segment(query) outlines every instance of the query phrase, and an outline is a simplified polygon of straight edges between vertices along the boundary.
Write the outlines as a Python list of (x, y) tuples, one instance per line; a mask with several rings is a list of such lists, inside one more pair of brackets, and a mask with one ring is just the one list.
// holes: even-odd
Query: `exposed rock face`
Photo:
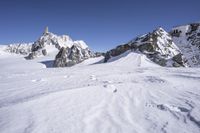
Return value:
[(180, 49), (181, 50), (183, 55), (187, 58), (188, 62), (188, 64), (192, 67), (199, 67), (200, 65), (200, 23), (191, 23), (193, 24), (185, 25), (173, 28), (171, 32), (171, 33), (177, 30), (180, 31), (180, 35), (178, 36), (174, 36), (176, 35), (172, 34), (173, 40)]
[(135, 39), (126, 44), (118, 46), (118, 47), (107, 52), (105, 58), (104, 62), (107, 62), (111, 57), (120, 55), (128, 50), (131, 50), (135, 52), (140, 52), (144, 54), (150, 59), (154, 62), (162, 66), (175, 66), (172, 64), (177, 64), (180, 66), (187, 66), (186, 60), (184, 58), (179, 49), (174, 43), (172, 40), (171, 36), (163, 29), (161, 28), (157, 28), (159, 29), (155, 30), (151, 33), (146, 34)]
[(47, 55), (47, 51), (48, 50), (44, 49), (43, 48), (42, 53), (45, 57)]
[(65, 67), (66, 66), (67, 58), (67, 49), (63, 47), (62, 47), (59, 52), (56, 56), (53, 66), (56, 67)]
[(173, 66), (176, 67), (183, 66), (184, 67), (185, 66), (185, 62), (187, 62), (187, 60), (180, 52), (179, 54), (173, 57), (172, 60), (174, 61)]
[(120, 45), (116, 47), (116, 48), (111, 50), (107, 52), (106, 51), (105, 58), (104, 62), (107, 62), (111, 57), (120, 55), (121, 54), (127, 51), (128, 50), (132, 49), (132, 45), (126, 44), (122, 45)]
[(180, 36), (182, 32), (183, 31), (176, 29), (175, 29), (170, 32), (171, 36), (176, 37), (180, 37)]
[(46, 34), (50, 31), (48, 31), (48, 27), (46, 27), (44, 33), (45, 34)]
[(95, 54), (94, 54), (87, 48), (84, 49), (78, 45), (74, 45), (70, 48), (65, 48), (63, 47), (56, 56), (54, 63), (54, 67), (67, 67), (72, 66), (81, 62), (85, 60), (86, 59), (90, 58), (95, 57)]
[(32, 52), (27, 56), (24, 58), (28, 60), (29, 59), (34, 59), (35, 56), (36, 58), (36, 54), (33, 52)]

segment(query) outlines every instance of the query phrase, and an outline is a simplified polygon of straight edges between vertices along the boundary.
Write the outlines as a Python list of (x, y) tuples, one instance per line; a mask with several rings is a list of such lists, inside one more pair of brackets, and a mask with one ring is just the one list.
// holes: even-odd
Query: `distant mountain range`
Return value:
[(85, 59), (92, 58), (100, 56), (105, 56), (104, 61), (106, 63), (113, 58), (121, 55), (128, 51), (133, 52), (144, 54), (148, 58), (153, 62), (162, 66), (179, 67), (200, 67), (200, 23), (192, 23), (189, 24), (172, 28), (172, 30), (168, 32), (164, 30), (164, 29), (160, 27), (155, 30), (151, 32), (135, 38), (125, 44), (120, 45), (110, 50), (105, 53), (98, 52), (96, 53), (90, 50), (86, 43), (81, 40), (77, 41), (73, 41), (70, 37), (66, 35), (60, 36), (54, 34), (48, 31), (48, 28), (46, 28), (42, 36), (38, 40), (33, 43), (23, 44), (14, 44), (6, 46), (5, 51), (12, 53), (20, 54), (24, 55), (26, 59), (31, 59), (38, 58), (42, 56), (46, 56), (51, 54), (55, 56), (54, 65), (56, 67), (60, 67), (71, 66), (79, 63), (85, 60)]

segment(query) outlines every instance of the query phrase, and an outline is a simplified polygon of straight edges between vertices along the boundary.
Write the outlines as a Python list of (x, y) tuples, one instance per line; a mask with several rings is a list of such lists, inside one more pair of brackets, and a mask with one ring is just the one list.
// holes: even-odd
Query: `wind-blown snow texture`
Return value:
[(122, 55), (113, 58), (107, 63), (98, 64), (104, 59), (102, 57), (89, 59), (75, 66), (68, 68), (46, 68), (44, 64), (39, 62), (45, 61), (50, 58), (49, 56), (26, 61), (23, 56), (6, 53), (0, 50), (0, 118), (0, 133), (80, 133), (172, 133), (178, 132), (185, 133), (200, 133), (200, 81), (200, 68), (169, 68), (161, 67), (153, 63), (144, 55), (128, 51)]

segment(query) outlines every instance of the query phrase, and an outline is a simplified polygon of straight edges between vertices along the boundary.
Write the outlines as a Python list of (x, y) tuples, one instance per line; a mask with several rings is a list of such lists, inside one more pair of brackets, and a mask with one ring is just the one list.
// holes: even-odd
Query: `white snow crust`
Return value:
[(53, 58), (48, 56), (33, 60), (25, 60), (22, 56), (14, 54), (10, 54), (0, 50), (0, 133), (177, 133), (200, 133), (200, 70), (199, 68), (167, 68), (156, 65), (150, 61), (143, 55), (136, 53), (128, 52), (111, 60), (107, 63), (101, 63), (102, 57), (89, 59), (79, 64), (72, 67), (60, 68), (47, 68), (43, 62)]

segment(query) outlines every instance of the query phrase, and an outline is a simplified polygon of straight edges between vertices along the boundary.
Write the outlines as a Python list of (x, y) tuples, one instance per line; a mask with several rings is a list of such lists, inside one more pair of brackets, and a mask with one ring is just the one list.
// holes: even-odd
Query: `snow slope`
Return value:
[(147, 56), (141, 53), (131, 52), (131, 50), (129, 50), (124, 53), (118, 56), (113, 57), (107, 61), (114, 66), (118, 65), (127, 67), (127, 66), (138, 67), (158, 67), (158, 65), (157, 65), (151, 61), (146, 57)]
[(46, 68), (44, 64), (40, 63), (42, 60), (45, 61), (50, 57), (45, 57), (34, 60), (25, 60), (22, 56), (16, 55), (9, 55), (8, 53), (0, 52), (0, 67), (0, 132), (3, 133), (163, 133), (172, 133), (176, 132), (195, 133), (200, 133), (200, 117), (199, 113), (200, 109), (200, 68), (166, 68), (155, 65), (141, 55), (136, 53), (127, 53), (118, 60), (114, 60), (107, 63), (94, 63), (100, 61), (100, 58), (92, 58), (72, 67), (60, 68)]

